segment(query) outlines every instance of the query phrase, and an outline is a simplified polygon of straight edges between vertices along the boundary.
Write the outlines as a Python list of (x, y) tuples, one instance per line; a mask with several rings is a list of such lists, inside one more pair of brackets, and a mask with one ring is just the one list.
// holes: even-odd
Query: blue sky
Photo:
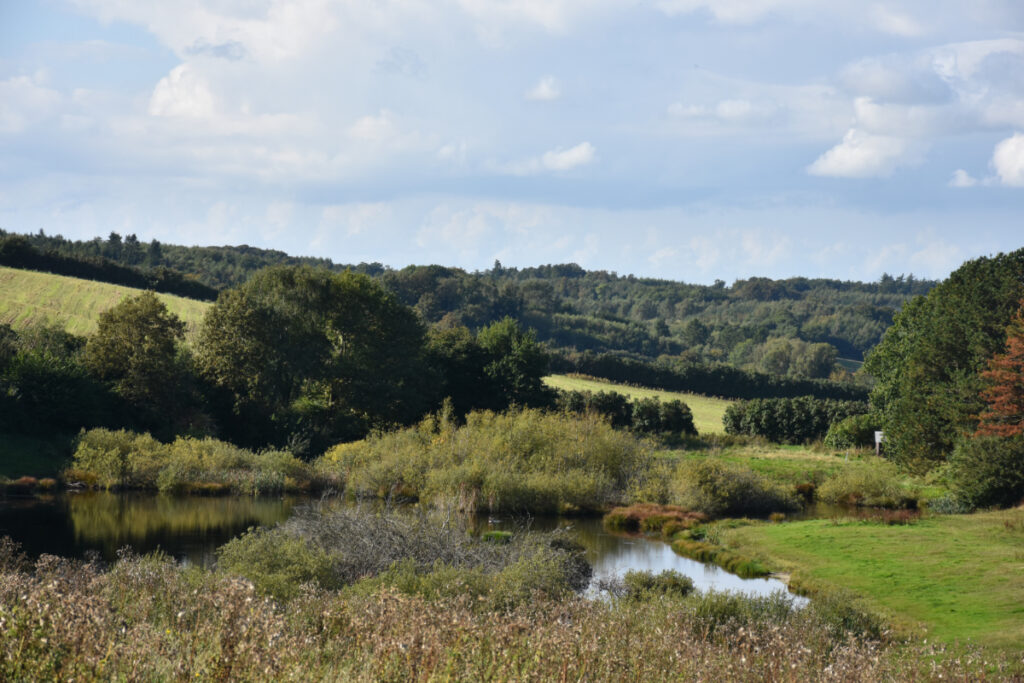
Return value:
[(574, 261), (585, 267), (695, 282), (800, 275), (875, 280), (884, 272), (942, 278), (967, 258), (1024, 247), (1024, 4), (1016, 0), (881, 1), (857, 0), (381, 0), (331, 3), (324, 0), (39, 0), (0, 0), (0, 228), (89, 238), (115, 231), (184, 244), (249, 244), (346, 262), (439, 263), (473, 269)]

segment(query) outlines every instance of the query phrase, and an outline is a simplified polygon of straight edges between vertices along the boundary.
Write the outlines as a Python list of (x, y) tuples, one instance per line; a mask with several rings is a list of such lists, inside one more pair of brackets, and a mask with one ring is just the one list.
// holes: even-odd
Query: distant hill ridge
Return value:
[[(858, 360), (876, 344), (905, 300), (928, 291), (937, 283), (908, 276), (883, 276), (877, 284), (806, 278), (738, 280), (728, 287), (722, 280), (710, 286), (582, 269), (578, 264), (545, 265), (527, 268), (507, 268), (496, 262), (490, 270), (474, 272), (439, 265), (411, 266), (398, 270), (376, 263), (340, 264), (325, 258), (291, 256), (283, 252), (248, 246), (189, 247), (137, 240), (133, 235), (75, 241), (45, 234), (13, 235), (0, 231), (0, 256), (11, 239), (66, 267), (65, 273), (78, 262), (89, 264), (92, 280), (110, 273), (127, 277), (164, 277), (155, 284), (131, 284), (203, 299), (214, 299), (217, 290), (240, 284), (259, 269), (274, 265), (303, 265), (361, 272), (378, 280), (406, 304), (415, 308), (427, 323), (463, 324), (474, 329), (509, 315), (538, 331), (538, 337), (559, 352), (615, 353), (647, 361), (666, 355), (702, 363), (723, 363), (737, 367), (793, 376), (827, 376), (828, 362), (817, 368), (806, 368), (811, 346), (826, 343), (835, 349), (833, 356)], [(162, 283), (205, 287), (190, 294)]]

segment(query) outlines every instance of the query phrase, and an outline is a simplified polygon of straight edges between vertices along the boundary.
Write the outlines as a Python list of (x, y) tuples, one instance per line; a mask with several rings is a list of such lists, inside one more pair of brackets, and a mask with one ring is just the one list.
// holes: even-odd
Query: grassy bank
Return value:
[(861, 521), (818, 520), (749, 526), (721, 531), (721, 542), (743, 554), (764, 558), (774, 570), (792, 573), (794, 586), (846, 588), (861, 596), (865, 602), (909, 630), (924, 624), (928, 637), (947, 642), (969, 639), (980, 644), (1019, 651), (1024, 639), (1024, 509), (961, 515), (924, 517), (910, 525), (890, 525)]
[(662, 401), (681, 400), (689, 406), (693, 414), (694, 422), (699, 434), (724, 434), (724, 428), (722, 419), (726, 409), (733, 401), (694, 394), (636, 387), (572, 375), (551, 375), (544, 378), (544, 382), (550, 387), (568, 391), (588, 391), (593, 392), (612, 391), (625, 395), (634, 400), (655, 397)]
[[(16, 329), (22, 329), (31, 325), (45, 323), (62, 325), (66, 331), (79, 335), (86, 335), (95, 332), (100, 314), (118, 303), (126, 297), (139, 294), (141, 290), (117, 285), (40, 272), (16, 269), (0, 266), (0, 290), (5, 294), (0, 300), (0, 323), (9, 324)], [(156, 296), (167, 305), (168, 309), (186, 323), (186, 336), (191, 339), (210, 303), (161, 293)]]

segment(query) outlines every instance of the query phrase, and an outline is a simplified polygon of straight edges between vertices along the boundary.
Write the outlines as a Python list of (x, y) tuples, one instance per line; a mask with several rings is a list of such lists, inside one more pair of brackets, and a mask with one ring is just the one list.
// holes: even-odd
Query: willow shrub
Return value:
[(918, 493), (917, 488), (905, 488), (902, 483), (902, 479), (896, 466), (887, 462), (878, 462), (868, 467), (851, 468), (841, 471), (817, 488), (817, 497), (825, 503), (893, 508), (917, 507)]
[(314, 483), (312, 468), (289, 453), (281, 451), (252, 452), (219, 440), (180, 437), (170, 444), (163, 444), (150, 436), (122, 430), (94, 429), (82, 432), (79, 437), (71, 466), (65, 473), (65, 479), (82, 481), (92, 486), (107, 488), (155, 489), (174, 493), (207, 492), (266, 493), (310, 488)]
[(506, 511), (547, 513), (605, 509), (628, 498), (627, 491), (646, 473), (651, 459), (651, 446), (631, 435), (613, 430), (605, 419), (595, 415), (571, 415), (528, 409), (503, 413), (471, 412), (462, 426), (442, 417), (429, 417), (415, 427), (369, 437), (362, 441), (339, 445), (328, 451), (318, 462), (321, 472), (344, 479), (347, 489), (359, 497), (408, 497), (441, 504), (454, 504), (463, 511)]
[(699, 511), (711, 517), (735, 517), (747, 515), (766, 515), (770, 513), (797, 510), (801, 506), (792, 489), (779, 484), (756, 472), (742, 468), (705, 459), (679, 463), (673, 482), (672, 502), (694, 511)]

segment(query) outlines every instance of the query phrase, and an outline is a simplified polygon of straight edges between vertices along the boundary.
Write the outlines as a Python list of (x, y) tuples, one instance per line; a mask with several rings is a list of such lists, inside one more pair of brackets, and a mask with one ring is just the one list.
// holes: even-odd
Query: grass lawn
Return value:
[(632, 399), (655, 397), (663, 401), (678, 399), (686, 403), (692, 411), (695, 425), (699, 434), (724, 433), (723, 418), (726, 408), (735, 401), (694, 394), (636, 387), (589, 378), (566, 375), (552, 375), (544, 378), (544, 382), (549, 386), (568, 391), (572, 390), (597, 392), (602, 391), (611, 391), (626, 395)]
[(72, 435), (57, 435), (42, 437), (0, 433), (0, 477), (15, 479), (22, 476), (47, 477), (56, 477), (70, 460)]
[[(70, 333), (85, 335), (95, 332), (99, 315), (128, 296), (136, 295), (143, 290), (123, 286), (34, 271), (16, 269), (0, 266), (0, 323), (9, 324), (17, 330), (39, 323), (60, 323)], [(210, 303), (161, 293), (157, 297), (166, 304), (169, 310), (186, 322), (186, 337), (191, 339)]]
[(872, 607), (892, 618), (897, 625), (909, 629), (924, 626), (927, 638), (949, 643), (971, 640), (980, 645), (1019, 652), (1024, 644), (1024, 509), (960, 515), (926, 517), (909, 526), (890, 526), (869, 522), (818, 520), (750, 526), (723, 531), (723, 544), (746, 555), (763, 559), (775, 570), (793, 573), (794, 581), (842, 587), (857, 593)]

